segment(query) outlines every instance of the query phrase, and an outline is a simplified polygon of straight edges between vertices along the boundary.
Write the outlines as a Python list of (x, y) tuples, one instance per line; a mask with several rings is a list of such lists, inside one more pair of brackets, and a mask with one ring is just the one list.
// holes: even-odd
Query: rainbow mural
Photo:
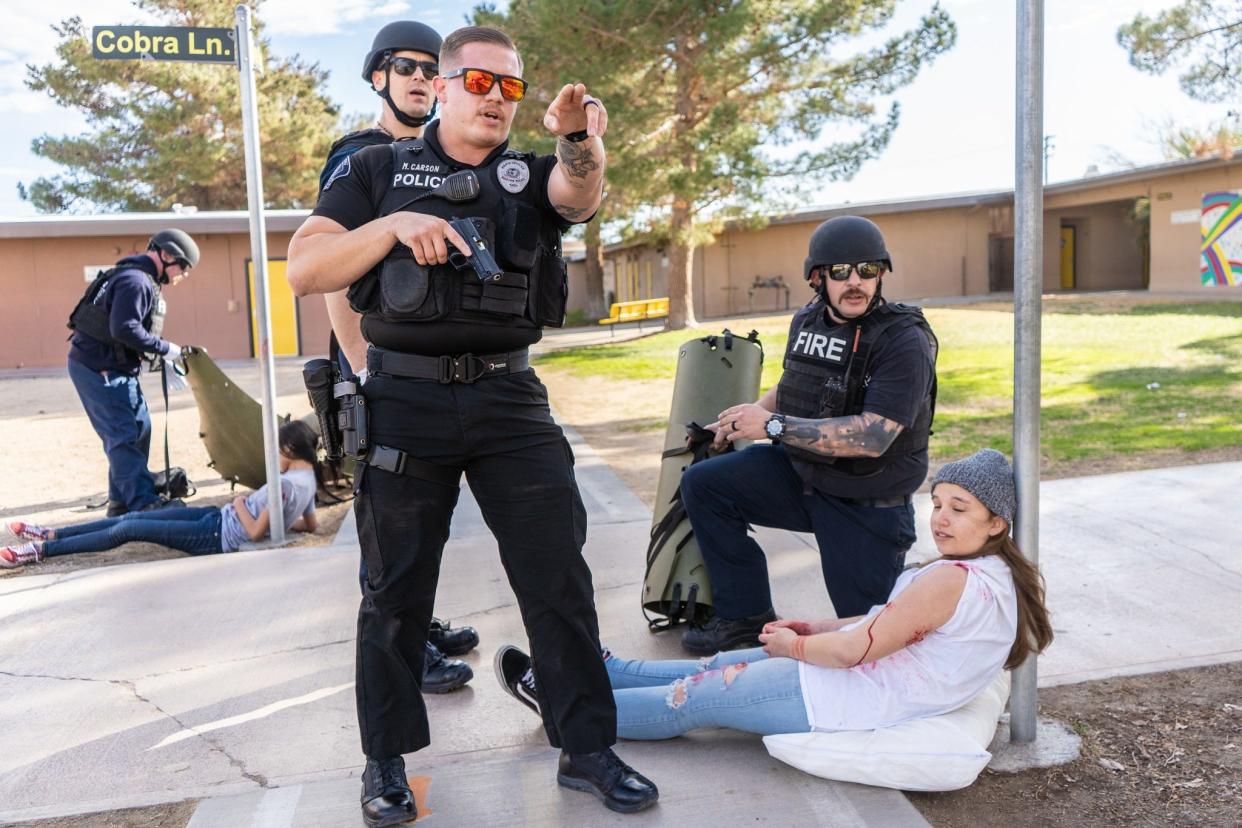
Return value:
[(1201, 285), (1242, 286), (1242, 193), (1234, 190), (1204, 194), (1201, 218), (1202, 241), (1201, 248)]

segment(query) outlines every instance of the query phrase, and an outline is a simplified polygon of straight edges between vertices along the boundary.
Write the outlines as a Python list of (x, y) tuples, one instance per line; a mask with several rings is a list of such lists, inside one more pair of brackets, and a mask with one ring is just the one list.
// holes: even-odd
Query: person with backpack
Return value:
[[(129, 542), (151, 542), (197, 555), (236, 551), (242, 544), (266, 539), (270, 530), (269, 497), (267, 484), (248, 495), (239, 495), (223, 506), (175, 507), (131, 513), (61, 528), (50, 528), (20, 521), (8, 522), (10, 532), (27, 543), (0, 548), (0, 568), (16, 568), (61, 555), (110, 550)], [(305, 422), (294, 420), (281, 425), (279, 432), (280, 497), (286, 525), (292, 530), (312, 533), (319, 527), (315, 512), (315, 492), (325, 484), (318, 456), (318, 436)]]
[(95, 279), (70, 316), (69, 326), (73, 331), (68, 357), (68, 373), (88, 418), (102, 442), (109, 462), (107, 517), (168, 506), (157, 491), (154, 477), (148, 469), (152, 422), (138, 377), (144, 355), (176, 359), (183, 348), (161, 335), (166, 307), (162, 287), (182, 281), (200, 261), (199, 247), (182, 229), (164, 229), (152, 236), (144, 253), (123, 258)]

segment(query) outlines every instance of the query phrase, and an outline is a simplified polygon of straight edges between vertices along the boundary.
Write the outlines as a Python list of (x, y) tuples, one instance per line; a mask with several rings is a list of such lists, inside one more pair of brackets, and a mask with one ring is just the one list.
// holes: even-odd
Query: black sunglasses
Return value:
[(388, 64), (398, 75), (406, 77), (412, 76), (416, 69), (421, 69), (424, 78), (430, 80), (439, 74), (439, 67), (437, 63), (432, 61), (418, 60), (405, 57), (393, 57), (388, 60)]
[(498, 74), (487, 70), (475, 68), (462, 68), (442, 76), (446, 80), (462, 76), (464, 88), (475, 95), (485, 95), (489, 93), (495, 84), (499, 83), (502, 97), (506, 100), (512, 102), (522, 101), (528, 84), (520, 77)]
[(822, 276), (826, 275), (831, 281), (844, 281), (848, 280), (852, 272), (857, 272), (861, 280), (869, 280), (877, 278), (884, 272), (885, 264), (881, 261), (863, 261), (865, 262), (821, 265), (816, 268)]

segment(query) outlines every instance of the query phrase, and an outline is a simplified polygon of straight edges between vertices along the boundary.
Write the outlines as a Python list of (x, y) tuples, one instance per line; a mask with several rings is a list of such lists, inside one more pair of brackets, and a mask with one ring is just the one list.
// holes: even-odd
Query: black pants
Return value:
[[(376, 375), (365, 384), (372, 443), (397, 448), (429, 463), (463, 469), (489, 528), (498, 540), (501, 560), (516, 597), (530, 642), (545, 727), (550, 743), (573, 753), (598, 751), (615, 743), (617, 712), (601, 656), (591, 574), (581, 554), (586, 532), (586, 513), (575, 483), (572, 450), (549, 412), (546, 390), (531, 369), (517, 374), (486, 378), (470, 385)], [(358, 620), (356, 696), (363, 751), (373, 759), (417, 751), (430, 743), (427, 717), (421, 691), (425, 642), (432, 613), (442, 554), (459, 488), (369, 467), (363, 469), (355, 505), (361, 549), (367, 572)]]

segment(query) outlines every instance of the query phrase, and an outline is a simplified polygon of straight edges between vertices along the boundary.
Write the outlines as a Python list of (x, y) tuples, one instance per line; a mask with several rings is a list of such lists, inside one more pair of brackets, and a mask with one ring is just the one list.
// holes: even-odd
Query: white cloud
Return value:
[[(59, 38), (51, 26), (82, 12), (81, 0), (41, 0), (41, 2), (6, 9), (4, 25), (0, 29), (0, 112), (10, 114), (27, 114), (49, 112), (56, 108), (54, 102), (45, 95), (29, 91), (24, 84), (27, 64), (41, 65), (53, 60)], [(85, 26), (134, 21), (137, 13), (129, 0), (95, 0), (90, 13), (82, 16)]]
[[(273, 34), (303, 36), (339, 33), (344, 25), (374, 19), (388, 19), (409, 15), (410, 5), (402, 0), (391, 0), (385, 3), (377, 4), (368, 0), (267, 0), (260, 11), (268, 31)], [(417, 15), (418, 19), (426, 19), (425, 15)]]

